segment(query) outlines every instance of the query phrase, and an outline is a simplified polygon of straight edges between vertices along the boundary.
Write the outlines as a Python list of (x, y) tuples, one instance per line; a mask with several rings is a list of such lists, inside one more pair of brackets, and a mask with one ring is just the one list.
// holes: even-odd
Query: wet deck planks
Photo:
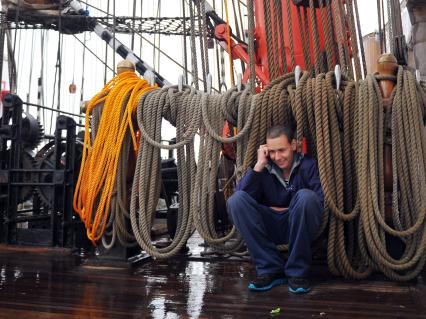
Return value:
[[(269, 317), (269, 311), (280, 306), (281, 312), (278, 318), (426, 318), (426, 272), (414, 283), (395, 283), (379, 278), (366, 281), (349, 281), (330, 276), (324, 266), (316, 265), (313, 270), (313, 290), (309, 295), (297, 296), (287, 293), (287, 286), (282, 286), (265, 293), (252, 293), (246, 289), (249, 278), (254, 275), (254, 268), (249, 262), (221, 261), (208, 262), (198, 261), (189, 261), (182, 257), (167, 261), (150, 261), (136, 268), (121, 269), (109, 267), (82, 267), (80, 258), (62, 252), (50, 253), (43, 250), (25, 250), (0, 247), (0, 318), (66, 318), (255, 318), (259, 319)], [(197, 255), (196, 246), (193, 242), (191, 249)]]

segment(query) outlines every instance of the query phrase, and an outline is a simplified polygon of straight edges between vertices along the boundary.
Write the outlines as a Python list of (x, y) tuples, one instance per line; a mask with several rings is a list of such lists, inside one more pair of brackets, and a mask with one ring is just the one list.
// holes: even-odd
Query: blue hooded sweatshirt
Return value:
[(257, 172), (252, 169), (250, 169), (237, 185), (236, 190), (241, 190), (246, 192), (260, 204), (269, 207), (282, 207), (288, 208), (291, 200), (298, 190), (303, 189), (309, 189), (315, 192), (318, 196), (323, 206), (324, 203), (324, 196), (320, 181), (317, 165), (313, 159), (307, 157), (295, 152), (294, 156), (292, 168), (289, 176), (289, 180), (285, 182), (281, 169), (271, 161), (269, 163), (262, 172)]

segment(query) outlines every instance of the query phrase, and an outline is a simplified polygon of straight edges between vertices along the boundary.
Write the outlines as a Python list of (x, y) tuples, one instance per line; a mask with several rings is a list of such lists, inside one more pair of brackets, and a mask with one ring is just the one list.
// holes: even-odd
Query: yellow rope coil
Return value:
[[(79, 176), (75, 191), (73, 205), (75, 210), (80, 216), (87, 230), (87, 236), (94, 244), (101, 238), (104, 233), (109, 215), (111, 198), (114, 188), (116, 179), (118, 162), (123, 140), (128, 129), (132, 137), (134, 151), (138, 150), (136, 136), (132, 122), (132, 114), (136, 109), (139, 100), (142, 95), (152, 89), (146, 81), (140, 78), (132, 71), (121, 73), (108, 82), (102, 90), (92, 98), (87, 108), (85, 126), (84, 148)], [(96, 137), (91, 146), (89, 127), (89, 118), (93, 110), (103, 103), (104, 105), (100, 122)]]

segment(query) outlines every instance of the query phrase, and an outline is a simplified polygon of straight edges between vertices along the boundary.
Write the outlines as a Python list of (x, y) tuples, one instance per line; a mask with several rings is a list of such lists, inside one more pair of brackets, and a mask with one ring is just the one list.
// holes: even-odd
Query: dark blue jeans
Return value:
[[(245, 241), (251, 256), (255, 260), (257, 274), (261, 275), (273, 273), (284, 273), (290, 277), (303, 277), (308, 275), (312, 258), (311, 245), (313, 240), (321, 225), (323, 210), (320, 200), (315, 192), (307, 189), (300, 189), (292, 199), (288, 211), (281, 213), (277, 212), (266, 206), (260, 204), (244, 191), (236, 191), (229, 199), (227, 203), (228, 212), (232, 221)], [(289, 244), (289, 255), (286, 265), (280, 256), (276, 244)]]

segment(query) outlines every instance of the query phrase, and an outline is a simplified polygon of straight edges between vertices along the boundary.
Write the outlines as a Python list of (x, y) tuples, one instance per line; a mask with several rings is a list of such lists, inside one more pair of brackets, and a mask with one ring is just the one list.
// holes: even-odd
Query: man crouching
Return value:
[[(233, 223), (246, 242), (250, 254), (256, 265), (257, 278), (249, 284), (248, 289), (255, 291), (266, 291), (277, 285), (285, 284), (288, 278), (289, 291), (293, 293), (306, 293), (310, 291), (310, 285), (308, 279), (309, 270), (312, 258), (311, 245), (318, 231), (322, 221), (324, 197), (317, 167), (315, 161), (296, 152), (296, 141), (291, 130), (283, 126), (273, 126), (267, 130), (266, 144), (259, 147), (257, 154), (257, 162), (253, 169), (249, 170), (239, 183), (234, 194), (230, 197), (227, 203), (228, 212)], [(280, 244), (289, 244), (288, 260), (285, 264), (276, 246)]]

